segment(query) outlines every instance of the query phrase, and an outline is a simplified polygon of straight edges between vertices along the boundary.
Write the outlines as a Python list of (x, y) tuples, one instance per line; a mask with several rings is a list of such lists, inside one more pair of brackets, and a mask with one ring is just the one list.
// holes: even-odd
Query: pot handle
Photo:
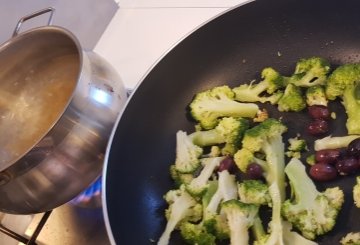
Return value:
[(51, 25), (54, 12), (55, 12), (55, 9), (51, 7), (50, 7), (43, 9), (26, 16), (22, 17), (18, 22), (13, 33), (12, 37), (14, 37), (18, 35), (21, 25), (26, 21), (33, 18), (46, 13), (50, 12), (49, 20), (48, 21), (48, 25)]

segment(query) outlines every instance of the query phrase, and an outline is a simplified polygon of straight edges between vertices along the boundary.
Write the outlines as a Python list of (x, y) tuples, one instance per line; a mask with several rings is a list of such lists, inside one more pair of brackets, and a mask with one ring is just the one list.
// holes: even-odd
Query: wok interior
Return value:
[(56, 122), (65, 109), (76, 86), (80, 67), (80, 55), (76, 44), (70, 37), (58, 30), (57, 29), (37, 29), (19, 36), (4, 45), (0, 49), (0, 162), (0, 170), (5, 169), (20, 158), (42, 139)]
[[(226, 13), (193, 33), (174, 48), (154, 67), (134, 93), (126, 108), (118, 125), (112, 144), (108, 159), (106, 175), (106, 203), (109, 222), (115, 242), (123, 244), (148, 244), (150, 239), (157, 241), (164, 229), (166, 222), (164, 211), (167, 206), (163, 198), (164, 194), (175, 186), (169, 175), (169, 166), (175, 162), (175, 134), (177, 130), (193, 131), (195, 123), (188, 116), (188, 104), (196, 93), (215, 86), (227, 84), (232, 87), (260, 78), (260, 71), (270, 65), (286, 76), (293, 72), (295, 62), (302, 57), (320, 56), (329, 60), (333, 67), (343, 63), (360, 61), (360, 16), (358, 12), (360, 1), (318, 0), (257, 0)], [(347, 198), (334, 230), (319, 239), (320, 244), (336, 244), (348, 231), (358, 231), (360, 227), (359, 211), (353, 204), (353, 199)], [(292, 113), (282, 114), (285, 125), (289, 126), (289, 136), (295, 136), (297, 131), (303, 136), (307, 135), (304, 128), (309, 118), (303, 114)], [(331, 183), (318, 184), (320, 191), (329, 186), (340, 186), (350, 197), (354, 178), (341, 178)], [(344, 112), (339, 102), (337, 117), (332, 123), (331, 128), (335, 130), (334, 135), (340, 135), (346, 131), (344, 124)], [(185, 244), (176, 231), (172, 236), (171, 244)], [(277, 108), (269, 107), (270, 114), (278, 119)], [(315, 138), (310, 136), (307, 140), (312, 144)]]

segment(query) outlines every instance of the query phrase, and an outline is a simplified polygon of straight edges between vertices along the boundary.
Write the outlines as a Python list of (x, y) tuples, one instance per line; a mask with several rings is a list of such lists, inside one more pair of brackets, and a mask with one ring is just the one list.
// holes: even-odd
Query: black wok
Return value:
[[(165, 226), (164, 212), (165, 204), (161, 196), (174, 186), (168, 174), (169, 165), (173, 163), (175, 158), (175, 134), (177, 130), (193, 131), (194, 123), (188, 115), (187, 106), (195, 93), (213, 86), (227, 84), (232, 87), (259, 78), (262, 68), (272, 66), (283, 74), (289, 74), (293, 72), (295, 62), (301, 57), (320, 56), (326, 58), (335, 66), (347, 62), (358, 62), (360, 58), (360, 1), (356, 0), (259, 0), (234, 9), (209, 22), (186, 38), (174, 48), (151, 70), (132, 96), (123, 113), (113, 137), (105, 173), (105, 215), (108, 220), (108, 228), (112, 232), (114, 240), (117, 244), (149, 244), (152, 239), (157, 241)], [(346, 193), (347, 197), (334, 231), (318, 239), (319, 244), (336, 244), (344, 234), (350, 231), (360, 231), (360, 210), (352, 205), (351, 188), (354, 183), (354, 177), (345, 177), (333, 182), (317, 186), (321, 189), (327, 186), (340, 185)], [(296, 132), (306, 135), (304, 126), (308, 119), (304, 114), (286, 113), (283, 120), (290, 127), (287, 138)], [(335, 135), (345, 134), (344, 121), (344, 112), (338, 103), (331, 108), (338, 112), (338, 116), (331, 126)], [(171, 244), (183, 244), (177, 233), (172, 236)], [(279, 116), (274, 109), (269, 110), (274, 117)], [(310, 149), (315, 138), (309, 136)]]

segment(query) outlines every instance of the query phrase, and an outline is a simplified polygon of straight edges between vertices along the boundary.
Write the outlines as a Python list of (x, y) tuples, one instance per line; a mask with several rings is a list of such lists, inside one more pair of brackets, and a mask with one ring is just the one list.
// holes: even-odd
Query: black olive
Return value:
[(263, 176), (263, 170), (261, 166), (259, 164), (255, 163), (250, 163), (247, 168), (246, 175), (251, 179), (261, 179)]
[(314, 180), (321, 181), (327, 181), (334, 180), (338, 175), (338, 173), (335, 167), (332, 165), (325, 163), (315, 163), (310, 169), (310, 175)]
[(350, 144), (348, 146), (347, 151), (349, 155), (356, 157), (360, 157), (360, 138), (358, 138), (350, 142)]

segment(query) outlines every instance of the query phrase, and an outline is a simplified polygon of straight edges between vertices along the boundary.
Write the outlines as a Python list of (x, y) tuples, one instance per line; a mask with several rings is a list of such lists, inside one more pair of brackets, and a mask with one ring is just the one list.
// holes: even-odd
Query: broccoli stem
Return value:
[(316, 188), (315, 184), (311, 180), (307, 174), (304, 165), (299, 161), (290, 161), (286, 167), (285, 172), (289, 179), (291, 187), (294, 193), (296, 203), (301, 203), (301, 206), (305, 209), (311, 209), (314, 205), (314, 201), (320, 194)]
[(245, 245), (249, 244), (248, 226), (248, 222), (244, 219), (240, 219), (235, 215), (230, 215), (228, 218), (229, 225), (230, 229), (230, 244), (239, 245)]
[(267, 240), (266, 244), (277, 244), (282, 245), (284, 244), (283, 237), (282, 217), (281, 216), (281, 195), (279, 191), (279, 187), (275, 181), (273, 184), (269, 186), (269, 193), (272, 199), (272, 216), (270, 224), (269, 224), (271, 232), (269, 237)]
[(283, 224), (284, 234), (284, 240), (285, 244), (298, 245), (317, 245), (319, 244), (315, 242), (307, 239), (296, 232), (292, 231), (291, 232), (292, 226), (289, 222), (285, 222), (284, 220)]
[(252, 224), (251, 229), (253, 235), (255, 239), (255, 241), (257, 241), (263, 238), (266, 234), (265, 230), (264, 229), (264, 225), (263, 227), (262, 221), (258, 215), (254, 218), (253, 226)]
[(235, 117), (247, 117), (251, 118), (255, 117), (258, 111), (259, 111), (259, 107), (255, 104), (251, 103), (241, 103), (233, 101), (229, 101), (227, 102), (223, 102), (225, 103), (220, 102), (212, 107), (208, 108), (210, 110), (214, 109), (214, 111), (220, 114)]
[(316, 140), (314, 144), (314, 148), (316, 152), (317, 151), (328, 149), (334, 149), (343, 148), (348, 146), (350, 142), (360, 137), (360, 135), (346, 135), (348, 136), (344, 136), (334, 137), (328, 136), (321, 139)]
[(285, 147), (281, 135), (275, 135), (277, 136), (270, 137), (267, 142), (264, 142), (263, 149), (266, 156), (266, 161), (269, 165), (268, 170), (266, 177), (269, 187), (269, 194), (271, 198), (272, 202), (272, 216), (270, 226), (271, 233), (268, 239), (266, 244), (283, 244), (283, 233), (281, 211), (281, 207), (282, 203), (285, 199), (285, 178), (284, 169), (285, 165), (284, 156), (284, 149)]
[(263, 150), (264, 150), (266, 157), (266, 161), (269, 165), (267, 168), (268, 172), (266, 175), (266, 179), (270, 187), (274, 182), (279, 190), (280, 200), (282, 203), (285, 199), (285, 178), (284, 169), (285, 165), (284, 154), (284, 145), (281, 134), (276, 136), (272, 137), (266, 142), (264, 142)]
[(359, 127), (360, 115), (359, 111), (360, 109), (360, 101), (356, 99), (355, 90), (356, 90), (356, 86), (347, 86), (344, 91), (343, 98), (343, 104), (345, 108), (348, 117), (347, 119), (346, 126), (349, 134), (360, 134), (360, 125)]
[(169, 242), (171, 233), (179, 223), (182, 220), (186, 217), (188, 213), (190, 208), (196, 204), (195, 200), (188, 194), (187, 193), (183, 193), (169, 208), (170, 208), (170, 216), (167, 223), (164, 231), (159, 240), (157, 244), (160, 245), (167, 245)]
[(192, 140), (194, 144), (201, 146), (208, 146), (213, 145), (220, 144), (224, 142), (224, 138), (214, 129), (210, 130), (204, 131), (198, 131), (191, 134), (189, 136)]
[(264, 92), (268, 88), (268, 84), (265, 82), (263, 81), (257, 84), (243, 85), (239, 87), (233, 89), (233, 90), (235, 93), (235, 100), (241, 101), (244, 102), (257, 102), (261, 98), (259, 95)]

